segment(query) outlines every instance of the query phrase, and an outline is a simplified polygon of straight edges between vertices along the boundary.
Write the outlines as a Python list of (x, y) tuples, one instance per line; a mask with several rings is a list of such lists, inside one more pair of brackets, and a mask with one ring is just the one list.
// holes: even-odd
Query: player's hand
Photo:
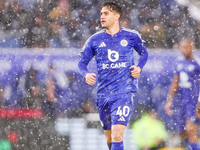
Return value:
[(132, 70), (129, 72), (131, 72), (131, 76), (134, 78), (139, 78), (140, 76), (141, 68), (137, 66), (133, 65), (128, 69)]
[(92, 73), (88, 73), (85, 75), (86, 83), (90, 85), (94, 85), (96, 82), (96, 77), (95, 79), (96, 75), (97, 74)]
[(196, 115), (199, 119), (200, 117), (200, 102), (198, 102), (196, 108)]
[(168, 99), (166, 105), (165, 104), (165, 109), (166, 113), (170, 116), (173, 114), (171, 110), (172, 104), (172, 100), (170, 99)]

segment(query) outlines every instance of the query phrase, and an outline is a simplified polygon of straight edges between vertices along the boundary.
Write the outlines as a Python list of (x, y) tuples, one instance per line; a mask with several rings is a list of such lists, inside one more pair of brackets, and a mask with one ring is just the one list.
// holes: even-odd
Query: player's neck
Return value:
[(113, 35), (119, 32), (120, 31), (120, 27), (119, 24), (115, 24), (117, 25), (113, 25), (112, 27), (108, 28), (106, 28), (106, 32), (109, 34)]
[(193, 55), (189, 55), (185, 57), (187, 61), (188, 60), (192, 60), (193, 59)]

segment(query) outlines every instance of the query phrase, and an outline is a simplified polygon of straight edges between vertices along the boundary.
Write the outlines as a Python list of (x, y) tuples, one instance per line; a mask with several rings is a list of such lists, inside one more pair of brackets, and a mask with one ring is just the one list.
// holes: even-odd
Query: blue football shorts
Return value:
[(122, 124), (126, 126), (127, 126), (128, 123), (130, 119), (133, 109), (133, 93), (122, 93), (124, 94), (120, 94), (104, 98), (101, 98), (97, 100), (97, 105), (99, 112), (100, 119), (102, 126), (104, 130), (108, 130), (111, 129), (111, 125)]
[(196, 115), (196, 106), (198, 102), (198, 96), (194, 96), (189, 94), (185, 95), (181, 94), (183, 95), (179, 95), (180, 101), (180, 103), (177, 109), (176, 119), (177, 127), (178, 132), (181, 132), (185, 130), (186, 128), (186, 120), (188, 120), (193, 123), (196, 124), (197, 124), (199, 120)]

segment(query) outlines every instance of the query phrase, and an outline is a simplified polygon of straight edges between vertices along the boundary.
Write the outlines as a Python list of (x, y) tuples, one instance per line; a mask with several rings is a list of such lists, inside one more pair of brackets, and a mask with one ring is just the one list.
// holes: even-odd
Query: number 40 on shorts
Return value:
[(121, 107), (122, 106), (119, 106), (117, 111), (116, 115), (122, 116), (122, 114), (125, 118), (126, 117), (128, 116), (130, 112), (130, 108), (127, 106), (123, 106), (122, 110)]

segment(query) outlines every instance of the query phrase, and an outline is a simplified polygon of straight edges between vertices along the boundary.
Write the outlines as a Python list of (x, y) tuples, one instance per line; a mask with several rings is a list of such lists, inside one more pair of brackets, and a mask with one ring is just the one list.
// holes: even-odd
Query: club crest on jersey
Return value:
[(128, 45), (128, 44), (127, 40), (123, 40), (125, 39), (121, 40), (120, 44), (124, 47)]
[(116, 62), (119, 58), (119, 53), (113, 50), (113, 51), (109, 49), (108, 50), (108, 59), (112, 62)]

